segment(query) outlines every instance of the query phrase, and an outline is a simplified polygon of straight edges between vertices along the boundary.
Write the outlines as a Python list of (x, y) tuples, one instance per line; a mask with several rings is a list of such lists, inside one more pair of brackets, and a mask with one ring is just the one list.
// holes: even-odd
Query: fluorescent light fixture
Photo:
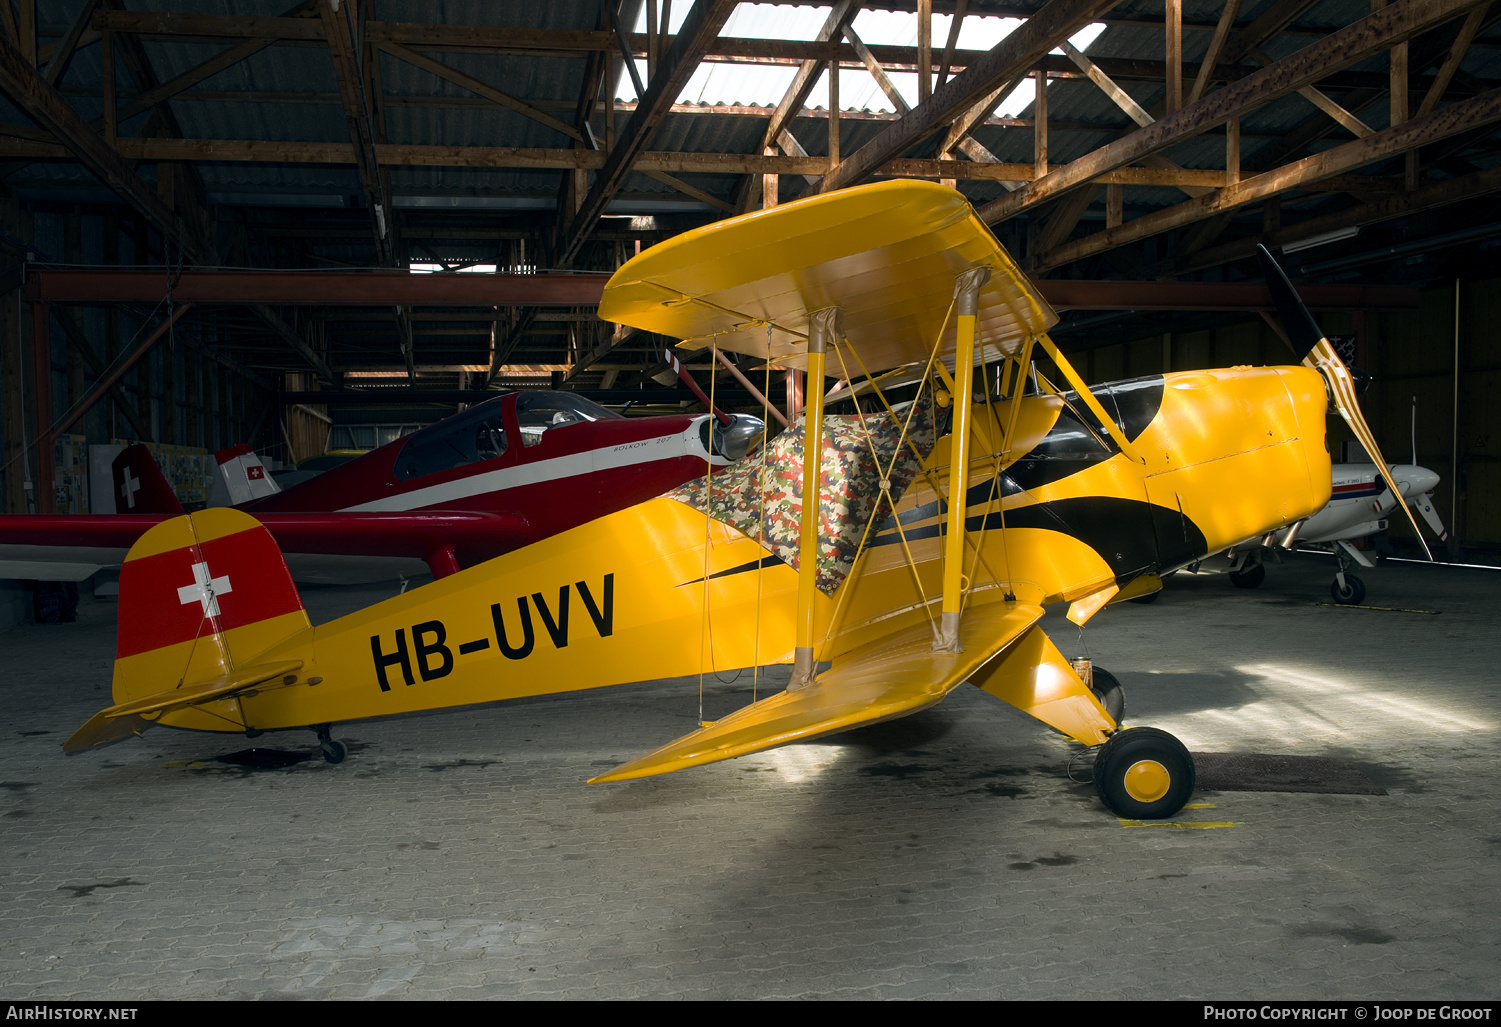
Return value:
[(1290, 254), (1355, 237), (1359, 231), (1359, 226), (1354, 226), (1319, 234), (1299, 241), (1287, 244), (1281, 247), (1283, 254)]

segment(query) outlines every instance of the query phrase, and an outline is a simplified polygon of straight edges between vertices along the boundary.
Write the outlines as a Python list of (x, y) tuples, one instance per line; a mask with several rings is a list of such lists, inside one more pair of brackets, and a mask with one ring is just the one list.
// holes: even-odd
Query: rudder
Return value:
[(254, 658), (310, 624), (276, 542), (256, 519), (232, 508), (213, 508), (169, 520), (152, 528), (133, 545), (121, 570), (118, 639), (113, 684), (114, 707), (100, 714), (65, 746), (71, 751), (139, 732), (139, 727), (121, 729), (118, 720), (147, 709), (147, 721), (203, 730), (238, 731), (245, 729), (234, 693), (268, 679)]
[(115, 508), (118, 513), (180, 515), (185, 511), (148, 447), (140, 442), (125, 448), (111, 464), (115, 491)]

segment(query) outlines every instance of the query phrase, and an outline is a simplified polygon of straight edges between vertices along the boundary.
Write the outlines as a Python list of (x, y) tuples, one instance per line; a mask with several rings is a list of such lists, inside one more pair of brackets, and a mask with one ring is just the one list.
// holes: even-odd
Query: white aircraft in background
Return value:
[[(1238, 546), (1227, 553), (1233, 559), (1229, 573), (1232, 583), (1243, 588), (1257, 588), (1265, 578), (1264, 552), (1271, 547), (1312, 549), (1333, 553), (1339, 564), (1330, 593), (1336, 603), (1354, 605), (1362, 603), (1366, 589), (1360, 578), (1346, 571), (1354, 564), (1370, 569), (1376, 565), (1368, 553), (1355, 547), (1352, 540), (1388, 529), (1387, 516), (1396, 509), (1398, 501), (1373, 464), (1334, 464), (1331, 500), (1321, 511), (1277, 536)], [(1438, 473), (1415, 464), (1389, 466), (1406, 504), (1423, 517), (1440, 541), (1447, 541), (1447, 534), (1433, 506), (1433, 490), (1440, 481)]]

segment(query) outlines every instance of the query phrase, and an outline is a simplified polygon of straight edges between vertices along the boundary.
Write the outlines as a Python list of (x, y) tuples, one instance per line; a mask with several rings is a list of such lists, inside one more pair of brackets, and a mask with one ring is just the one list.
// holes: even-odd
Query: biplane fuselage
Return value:
[[(1181, 808), (1194, 788), (1193, 758), (1181, 742), (1154, 728), (1121, 729), (1120, 697), (1088, 662), (1067, 660), (1039, 625), (1047, 603), (1069, 603), (1068, 619), (1082, 625), (1110, 601), (1152, 591), (1163, 573), (1309, 516), (1329, 500), (1330, 466), (1323, 442), (1328, 395), (1373, 454), (1376, 446), (1354, 406), (1350, 375), (1326, 339), (1311, 339), (1300, 355), (1308, 366), (1183, 372), (1089, 389), (1047, 333), (1058, 317), (958, 192), (929, 182), (892, 180), (823, 195), (683, 233), (626, 262), (605, 286), (600, 317), (683, 340), (679, 348), (728, 350), (809, 375), (808, 407), (799, 424), (716, 477), (591, 522), (326, 625), (311, 628), (289, 579), (273, 573), (275, 542), (248, 513), (215, 510), (159, 525), (139, 542), (124, 565), (115, 700), (65, 743), (70, 752), (139, 733), (152, 722), (228, 732), (317, 725), (325, 758), (338, 763), (345, 750), (328, 735), (332, 722), (776, 663), (793, 665), (786, 687), (591, 780), (616, 782), (694, 766), (916, 713), (967, 681), (1092, 748), (1101, 801), (1124, 817), (1165, 817)], [(834, 376), (868, 389), (886, 410), (824, 417), (824, 382)], [(1044, 352), (1074, 392), (1022, 387)], [(881, 388), (921, 381), (914, 403), (899, 414)], [(978, 366), (995, 367), (997, 401), (974, 391)], [(934, 409), (948, 407), (953, 432), (935, 439)], [(1280, 305), (1298, 301), (1284, 279), (1273, 292)]]
[[(759, 543), (671, 498), (659, 497), (327, 624), (305, 628), (257, 655), (265, 624), (225, 631), (227, 650), (262, 663), (301, 662), (290, 684), (161, 715), (160, 723), (225, 732), (293, 727), (790, 661), (797, 573)], [(1277, 367), (1170, 374), (1097, 387), (1094, 392), (1147, 462), (1137, 465), (1117, 450), (1079, 404), (1057, 393), (1024, 397), (1012, 447), (1003, 445), (1010, 401), (975, 408), (969, 479), (970, 608), (1005, 602), (1008, 593), (1027, 604), (1076, 602), (1195, 561), (1214, 551), (1310, 515), (1328, 500), (1330, 473), (1324, 442), (1325, 391), (1318, 373), (1302, 368)], [(940, 438), (894, 515), (882, 517), (845, 583), (816, 602), (818, 658), (827, 661), (933, 616), (938, 602), (943, 527), (938, 498), (927, 479), (946, 478), (949, 438)], [(116, 703), (132, 699), (118, 683), (181, 676), (193, 640), (124, 657), (117, 666)]]

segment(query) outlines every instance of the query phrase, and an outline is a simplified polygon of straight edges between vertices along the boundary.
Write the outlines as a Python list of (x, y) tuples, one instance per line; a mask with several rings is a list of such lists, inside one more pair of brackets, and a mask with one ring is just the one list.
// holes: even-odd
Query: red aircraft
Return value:
[[(438, 578), (651, 498), (745, 455), (762, 435), (763, 422), (748, 415), (668, 415), (627, 419), (575, 394), (529, 390), (488, 400), (283, 491), (268, 488), (263, 468), (243, 446), (218, 454), (231, 499), (258, 496), (236, 504), (270, 529), (297, 580), (315, 583), (371, 581), (431, 573)], [(76, 581), (123, 562), (127, 549), (152, 526), (183, 511), (144, 447), (130, 447), (115, 462), (115, 484), (122, 514), (0, 516), (0, 577)]]

